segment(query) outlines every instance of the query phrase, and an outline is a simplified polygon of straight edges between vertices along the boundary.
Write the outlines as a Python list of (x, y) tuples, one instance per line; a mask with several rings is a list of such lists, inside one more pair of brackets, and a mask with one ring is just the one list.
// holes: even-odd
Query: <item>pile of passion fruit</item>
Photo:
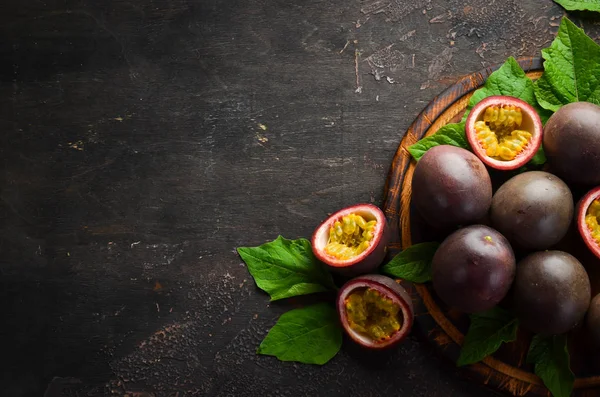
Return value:
[[(524, 101), (510, 96), (489, 96), (475, 105), (466, 117), (465, 130), (471, 150), (449, 145), (439, 145), (428, 150), (416, 164), (412, 178), (411, 206), (430, 234), (438, 237), (441, 242), (432, 259), (432, 287), (439, 299), (452, 308), (467, 313), (478, 313), (502, 304), (513, 310), (525, 330), (544, 335), (567, 333), (577, 327), (587, 329), (591, 339), (600, 344), (600, 294), (592, 297), (594, 277), (590, 277), (590, 266), (600, 266), (600, 180), (600, 106), (586, 102), (570, 103), (559, 108), (544, 125), (535, 109)], [(380, 349), (391, 347), (404, 339), (411, 330), (414, 314), (410, 297), (399, 283), (388, 277), (375, 273), (383, 261), (391, 238), (385, 216), (377, 206), (360, 204), (333, 213), (315, 231), (311, 240), (314, 254), (333, 271), (349, 279), (340, 289), (337, 298), (337, 309), (342, 326), (351, 339), (367, 348)], [(526, 167), (541, 147), (548, 161), (539, 169)]]

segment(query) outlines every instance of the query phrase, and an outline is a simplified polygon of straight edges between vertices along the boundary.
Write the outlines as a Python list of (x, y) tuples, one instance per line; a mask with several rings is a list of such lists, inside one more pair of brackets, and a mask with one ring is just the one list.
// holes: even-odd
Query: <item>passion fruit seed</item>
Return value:
[(369, 247), (370, 243), (374, 236), (374, 231), (377, 221), (373, 220), (367, 222), (363, 217), (357, 214), (352, 213), (342, 217), (341, 220), (336, 221), (330, 228), (329, 233), (329, 239), (327, 244), (324, 249), (327, 254), (338, 259), (349, 259), (358, 255), (364, 251)]
[(393, 334), (400, 330), (402, 326), (399, 314), (400, 307), (380, 292), (372, 288), (362, 288), (355, 291), (348, 295), (344, 302), (347, 317), (350, 328), (376, 342), (382, 342), (390, 339)]
[(599, 222), (600, 218), (600, 199), (595, 199), (590, 205), (586, 213), (585, 222), (590, 231), (592, 237), (596, 243), (600, 245), (600, 226)]
[(477, 138), (482, 148), (486, 151), (486, 155), (498, 160), (509, 161), (515, 159), (517, 155), (525, 149), (532, 138), (532, 134), (526, 131), (517, 129), (522, 125), (522, 113), (519, 107), (512, 105), (491, 105), (485, 109), (483, 120), (475, 122), (475, 129)]

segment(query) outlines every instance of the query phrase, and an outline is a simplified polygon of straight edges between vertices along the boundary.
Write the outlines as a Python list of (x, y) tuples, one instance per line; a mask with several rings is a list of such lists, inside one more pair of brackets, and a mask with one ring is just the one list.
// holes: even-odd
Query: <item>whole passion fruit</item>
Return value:
[(385, 276), (372, 274), (357, 277), (347, 282), (339, 290), (337, 298), (337, 309), (341, 324), (346, 333), (353, 341), (366, 348), (380, 350), (392, 347), (401, 341), (409, 334), (413, 324), (414, 313), (411, 298), (404, 288), (393, 280)]
[(371, 204), (358, 204), (339, 210), (331, 215), (317, 227), (312, 236), (312, 249), (315, 256), (321, 261), (326, 264), (331, 271), (346, 277), (350, 277), (374, 271), (384, 260), (391, 235), (386, 219), (380, 208)]
[(591, 287), (589, 278), (583, 266), (576, 258), (567, 252), (554, 250), (536, 252), (525, 257), (518, 264), (513, 288), (514, 292), (514, 304), (516, 313), (522, 326), (532, 332), (547, 335), (561, 334), (570, 330), (582, 321), (590, 304), (591, 294)]
[(490, 309), (500, 302), (508, 293), (515, 275), (515, 258), (514, 253), (507, 239), (497, 231), (485, 225), (472, 225), (460, 229), (448, 236), (438, 248), (432, 260), (432, 281), (434, 290), (443, 302), (466, 313), (472, 313), (484, 311)]
[(587, 102), (573, 102), (560, 107), (548, 120), (544, 128), (543, 147), (549, 164), (553, 173), (570, 183), (578, 185), (595, 185), (600, 184), (600, 106)]
[(489, 96), (477, 103), (471, 110), (466, 120), (465, 128), (467, 139), (474, 153), (486, 164), (494, 169), (505, 170), (513, 170), (526, 164), (535, 154), (539, 148), (542, 141), (543, 128), (541, 120), (534, 108), (523, 100), (510, 96)]
[(461, 225), (476, 223), (486, 215), (490, 206), (492, 197), (492, 186), (490, 177), (484, 164), (472, 153), (467, 150), (449, 145), (439, 145), (428, 150), (421, 158), (416, 165), (412, 180), (412, 196), (411, 201), (426, 223), (438, 229), (445, 229)]
[(547, 172), (539, 171), (530, 171), (516, 175), (500, 186), (493, 197), (490, 212), (491, 225), (505, 236), (511, 243), (519, 248), (540, 250), (546, 249), (559, 242), (566, 234), (572, 221), (574, 210), (573, 196), (568, 186), (558, 177)]
[(600, 187), (596, 187), (585, 194), (579, 202), (577, 207), (577, 225), (579, 233), (589, 250), (600, 259)]

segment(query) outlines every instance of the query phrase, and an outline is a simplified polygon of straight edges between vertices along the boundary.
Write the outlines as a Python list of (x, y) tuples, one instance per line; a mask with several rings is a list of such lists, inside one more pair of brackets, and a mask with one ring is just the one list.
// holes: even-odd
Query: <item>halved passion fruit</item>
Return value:
[(316, 257), (328, 266), (331, 271), (347, 277), (351, 277), (361, 274), (372, 272), (382, 263), (387, 251), (387, 245), (390, 240), (390, 233), (385, 216), (379, 208), (371, 204), (358, 204), (338, 211), (327, 218), (314, 232), (312, 238), (312, 250)]
[(543, 127), (540, 117), (533, 107), (521, 99), (509, 96), (490, 96), (477, 103), (471, 110), (467, 118), (465, 127), (467, 139), (473, 151), (486, 165), (499, 170), (510, 170), (518, 168), (526, 164), (536, 153), (542, 142)]
[(355, 342), (364, 347), (372, 349), (383, 349), (391, 347), (403, 340), (410, 332), (413, 323), (414, 315), (412, 302), (409, 295), (404, 288), (389, 277), (374, 274), (356, 277), (343, 285), (339, 291), (337, 301), (337, 309), (341, 324), (349, 337)]
[(577, 225), (580, 234), (588, 248), (600, 259), (600, 187), (596, 187), (587, 193), (579, 202), (577, 214)]

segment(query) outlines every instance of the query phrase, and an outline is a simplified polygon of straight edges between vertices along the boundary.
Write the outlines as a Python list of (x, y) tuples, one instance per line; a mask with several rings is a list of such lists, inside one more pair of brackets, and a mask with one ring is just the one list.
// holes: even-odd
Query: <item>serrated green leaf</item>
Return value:
[(427, 151), (433, 147), (441, 145), (451, 145), (470, 150), (470, 147), (466, 138), (465, 131), (465, 123), (451, 123), (442, 127), (435, 133), (418, 141), (414, 144), (408, 147), (408, 151), (417, 162)]
[(565, 334), (551, 336), (545, 336), (537, 335), (533, 337), (527, 356), (527, 362), (534, 365), (534, 373), (541, 378), (544, 384), (550, 391), (554, 397), (569, 397), (572, 391), (575, 377), (570, 368), (570, 359), (567, 344), (567, 338)]
[(462, 345), (459, 357), (457, 361), (457, 366), (462, 366), (478, 362), (498, 350), (502, 343), (509, 342), (516, 340), (518, 327), (518, 321), (516, 317), (509, 312), (498, 307), (496, 307), (485, 312), (470, 315), (470, 325)]
[(600, 12), (600, 0), (553, 0), (564, 8), (569, 11), (593, 11)]
[(237, 251), (246, 264), (258, 287), (268, 293), (272, 300), (276, 300), (296, 296), (336, 289), (330, 273), (325, 268), (322, 263), (317, 260), (312, 251), (310, 242), (305, 239), (289, 240), (280, 236), (275, 240), (256, 247), (239, 247)]
[(294, 361), (302, 363), (323, 365), (336, 355), (342, 344), (342, 330), (339, 324), (336, 310), (331, 304), (321, 303), (306, 307), (289, 311), (283, 314), (267, 335), (257, 350), (258, 354), (275, 356), (282, 361)]
[(412, 245), (398, 254), (389, 262), (380, 269), (385, 274), (415, 283), (423, 283), (431, 280), (431, 261), (439, 245), (437, 242), (426, 242)]
[(536, 108), (538, 107), (534, 92), (533, 82), (522, 69), (518, 63), (513, 57), (509, 57), (502, 66), (488, 76), (484, 85), (473, 93), (470, 99), (462, 121), (466, 121), (470, 109), (484, 98), (495, 95), (511, 96), (521, 99)]
[(557, 111), (562, 106), (570, 102), (585, 101), (600, 105), (600, 46), (589, 37), (583, 31), (567, 18), (563, 17), (556, 37), (550, 46), (542, 51), (542, 56), (544, 60), (544, 72), (534, 85), (537, 100), (543, 108), (553, 111)]

